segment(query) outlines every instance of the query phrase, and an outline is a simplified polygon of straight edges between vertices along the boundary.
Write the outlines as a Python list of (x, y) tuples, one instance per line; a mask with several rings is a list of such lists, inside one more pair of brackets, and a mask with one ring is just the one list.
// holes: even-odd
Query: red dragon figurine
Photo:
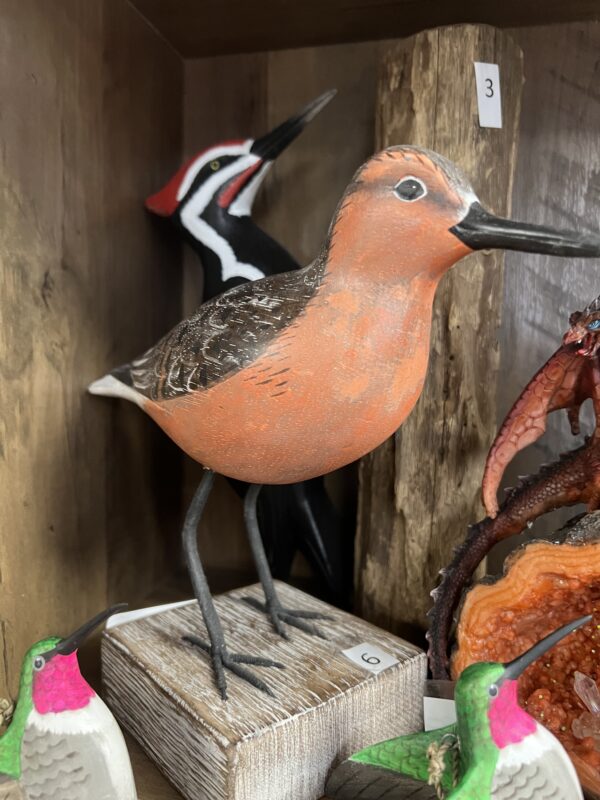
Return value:
[[(521, 532), (543, 514), (561, 507), (584, 503), (590, 511), (600, 509), (600, 295), (581, 312), (572, 313), (562, 344), (527, 385), (507, 415), (487, 457), (482, 485), (484, 505), (489, 516), (469, 528), (466, 540), (456, 549), (451, 565), (443, 571), (441, 583), (432, 593), (434, 605), (430, 613), (429, 648), (430, 666), (434, 679), (446, 679), (448, 675), (448, 641), (454, 613), (464, 588), (479, 564), (498, 541)], [(537, 474), (524, 479), (510, 492), (499, 508), (496, 495), (501, 479), (508, 464), (517, 453), (534, 442), (545, 432), (548, 413), (566, 408), (573, 435), (580, 434), (579, 413), (582, 404), (588, 397), (592, 399), (596, 423), (594, 431), (586, 440), (584, 445), (560, 457), (559, 461), (542, 467)]]

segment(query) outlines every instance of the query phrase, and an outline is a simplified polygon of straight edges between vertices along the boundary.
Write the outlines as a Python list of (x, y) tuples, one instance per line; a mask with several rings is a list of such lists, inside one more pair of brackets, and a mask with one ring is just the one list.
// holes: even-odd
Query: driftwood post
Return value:
[[(431, 602), (429, 592), (436, 582), (439, 569), (447, 562), (454, 546), (464, 537), (467, 524), (482, 516), (479, 491), (484, 459), (496, 426), (496, 391), (499, 360), (497, 338), (502, 300), (502, 252), (479, 253), (457, 266), (445, 277), (438, 291), (434, 310), (429, 371), (425, 388), (416, 408), (397, 434), (361, 462), (356, 569), (357, 611), (368, 620), (397, 631), (408, 625), (424, 626)], [(377, 148), (409, 142), (430, 148), (458, 163), (468, 175), (483, 204), (501, 215), (509, 212), (523, 74), (521, 49), (504, 33), (485, 25), (462, 25), (427, 31), (387, 47), (382, 56), (377, 113)], [(500, 71), (503, 129), (479, 128), (473, 61), (497, 63)]]

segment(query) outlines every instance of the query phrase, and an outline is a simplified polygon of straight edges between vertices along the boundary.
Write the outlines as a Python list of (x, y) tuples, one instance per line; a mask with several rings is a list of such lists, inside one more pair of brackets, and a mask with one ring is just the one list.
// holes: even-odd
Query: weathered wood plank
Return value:
[[(431, 603), (429, 592), (437, 581), (438, 571), (449, 559), (453, 546), (464, 537), (467, 524), (481, 515), (479, 489), (484, 460), (496, 425), (495, 387), (498, 369), (497, 333), (502, 301), (502, 253), (481, 253), (460, 264), (445, 277), (437, 293), (432, 328), (431, 357), (427, 380), (420, 401), (395, 437), (362, 461), (357, 551), (356, 589), (359, 614), (394, 631), (407, 624), (423, 625)], [(405, 42), (392, 45), (383, 58), (379, 93), (377, 145), (416, 143), (442, 153), (462, 167), (485, 205), (502, 214), (509, 210), (522, 79), (521, 49), (505, 34), (487, 26), (457, 26), (422, 33)], [(499, 63), (502, 86), (503, 129), (481, 129), (478, 123), (473, 61)]]
[[(155, 190), (165, 172), (179, 167), (183, 143), (183, 63), (173, 51), (126, 2), (105, 2), (103, 24), (102, 149), (103, 194), (98, 220), (102, 226), (102, 245), (93, 265), (103, 283), (100, 307), (90, 322), (94, 344), (94, 360), (86, 359), (83, 385), (136, 356), (160, 339), (181, 317), (181, 248), (177, 237), (158, 230), (142, 205), (146, 196)], [(85, 401), (89, 414), (97, 423), (110, 426), (103, 454), (107, 476), (106, 490), (108, 550), (108, 593), (111, 601), (139, 602), (157, 582), (177, 564), (179, 550), (182, 458), (179, 449), (143, 414), (130, 403), (89, 397)]]
[(538, 0), (507, 0), (501, 3), (483, 3), (478, 0), (434, 0), (430, 2), (412, 2), (408, 0), (359, 0), (350, 4), (344, 0), (306, 0), (300, 3), (290, 3), (285, 0), (264, 0), (260, 3), (245, 3), (238, 0), (223, 0), (219, 3), (195, 0), (179, 0), (175, 3), (164, 0), (131, 0), (134, 4), (173, 45), (182, 55), (189, 58), (227, 53), (261, 51), (408, 36), (424, 29), (457, 23), (485, 23), (502, 27), (598, 19), (599, 10), (595, 0), (547, 0), (541, 5)]
[[(173, 784), (189, 799), (208, 796), (215, 800), (318, 800), (333, 763), (372, 742), (418, 729), (422, 724), (422, 686), (426, 670), (425, 655), (412, 645), (281, 583), (277, 587), (284, 605), (332, 615), (333, 619), (318, 621), (328, 640), (294, 631), (288, 641), (275, 634), (268, 619), (240, 600), (245, 596), (263, 597), (259, 584), (220, 596), (216, 601), (231, 652), (254, 653), (284, 663), (285, 670), (254, 668), (270, 686), (276, 697), (260, 692), (232, 675), (228, 675), (229, 700), (222, 701), (214, 683), (211, 665), (206, 656), (181, 643), (183, 634), (207, 635), (196, 603), (107, 630), (103, 639), (103, 679), (106, 697), (123, 726), (132, 733)], [(341, 650), (366, 642), (378, 646), (398, 661), (376, 675), (351, 662)]]
[[(525, 73), (518, 159), (513, 194), (513, 211), (515, 216), (558, 227), (598, 231), (600, 216), (600, 95), (597, 89), (600, 78), (600, 24), (588, 23), (515, 30), (512, 34), (523, 48)], [(500, 335), (502, 381), (498, 384), (499, 424), (527, 382), (558, 346), (571, 312), (582, 308), (600, 293), (600, 272), (597, 260), (565, 259), (507, 253), (503, 319)], [(503, 486), (513, 486), (519, 476), (536, 471), (542, 463), (555, 460), (562, 453), (582, 443), (584, 436), (573, 438), (563, 413), (551, 416), (545, 436), (515, 458), (504, 477)], [(575, 513), (574, 509), (566, 509), (541, 519), (526, 536), (535, 537), (552, 532)], [(509, 541), (500, 545), (490, 561), (491, 571), (496, 571), (513, 543)], [(584, 435), (591, 431), (591, 413), (582, 427)]]
[(1, 135), (0, 206), (2, 233), (0, 240), (0, 444), (0, 562), (2, 569), (0, 608), (3, 653), (0, 662), (0, 694), (16, 691), (22, 654), (37, 637), (59, 627), (74, 625), (103, 605), (106, 594), (106, 530), (104, 457), (109, 427), (91, 418), (83, 392), (88, 358), (93, 362), (98, 340), (94, 310), (105, 282), (96, 258), (102, 243), (97, 223), (102, 199), (102, 161), (99, 96), (101, 92), (101, 10), (96, 3), (65, 2), (50, 16), (44, 3), (33, 0), (7, 0), (2, 7), (0, 59), (0, 90), (4, 109)]
[(68, 0), (49, 6), (41, 0), (5, 0), (0, 13), (0, 85), (4, 109), (0, 137), (0, 217), (3, 223), (0, 244), (0, 618), (1, 631), (0, 694), (15, 693), (23, 653), (34, 640), (51, 632), (66, 633), (106, 605), (109, 583), (124, 600), (146, 589), (164, 558), (165, 519), (175, 506), (163, 471), (170, 462), (159, 435), (137, 410), (87, 397), (86, 383), (151, 343), (177, 318), (180, 299), (177, 271), (178, 248), (152, 237), (140, 203), (146, 189), (152, 186), (157, 162), (178, 163), (180, 143), (180, 118), (163, 120), (163, 109), (180, 106), (181, 76), (178, 59), (123, 0), (103, 3)]
[(134, 775), (138, 797), (138, 800), (181, 800), (181, 796), (168, 782), (144, 753), (132, 737), (127, 735), (126, 740)]

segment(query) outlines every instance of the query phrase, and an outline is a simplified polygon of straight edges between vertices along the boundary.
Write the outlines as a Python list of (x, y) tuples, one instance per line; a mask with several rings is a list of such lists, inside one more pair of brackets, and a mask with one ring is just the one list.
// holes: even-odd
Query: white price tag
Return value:
[(347, 658), (356, 664), (371, 672), (376, 674), (398, 663), (398, 659), (383, 650), (374, 644), (367, 643), (363, 643), (342, 651)]
[(496, 128), (502, 128), (501, 94), (500, 87), (499, 68), (497, 64), (474, 62), (479, 116), (479, 123), (481, 127)]
[(456, 709), (454, 700), (426, 696), (423, 698), (424, 718), (424, 727), (425, 731), (435, 730), (439, 728), (445, 727), (456, 722)]

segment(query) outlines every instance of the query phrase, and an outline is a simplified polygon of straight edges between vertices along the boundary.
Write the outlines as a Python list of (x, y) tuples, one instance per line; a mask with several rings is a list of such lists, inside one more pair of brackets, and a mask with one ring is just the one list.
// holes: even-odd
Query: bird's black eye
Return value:
[(34, 658), (33, 662), (33, 666), (34, 670), (39, 671), (45, 666), (45, 660), (42, 656), (38, 656)]
[(488, 693), (489, 692), (489, 697), (495, 698), (498, 694), (499, 690), (497, 685), (493, 684), (489, 687)]
[(425, 184), (419, 179), (412, 176), (408, 176), (401, 180), (394, 188), (394, 192), (398, 198), (406, 202), (411, 202), (419, 199), (427, 194), (427, 190)]
[(220, 169), (220, 161), (218, 160), (214, 160), (210, 162), (210, 167), (212, 171), (216, 171)]
[(594, 331), (600, 329), (600, 318), (592, 321), (587, 325), (587, 329), (591, 331)]

